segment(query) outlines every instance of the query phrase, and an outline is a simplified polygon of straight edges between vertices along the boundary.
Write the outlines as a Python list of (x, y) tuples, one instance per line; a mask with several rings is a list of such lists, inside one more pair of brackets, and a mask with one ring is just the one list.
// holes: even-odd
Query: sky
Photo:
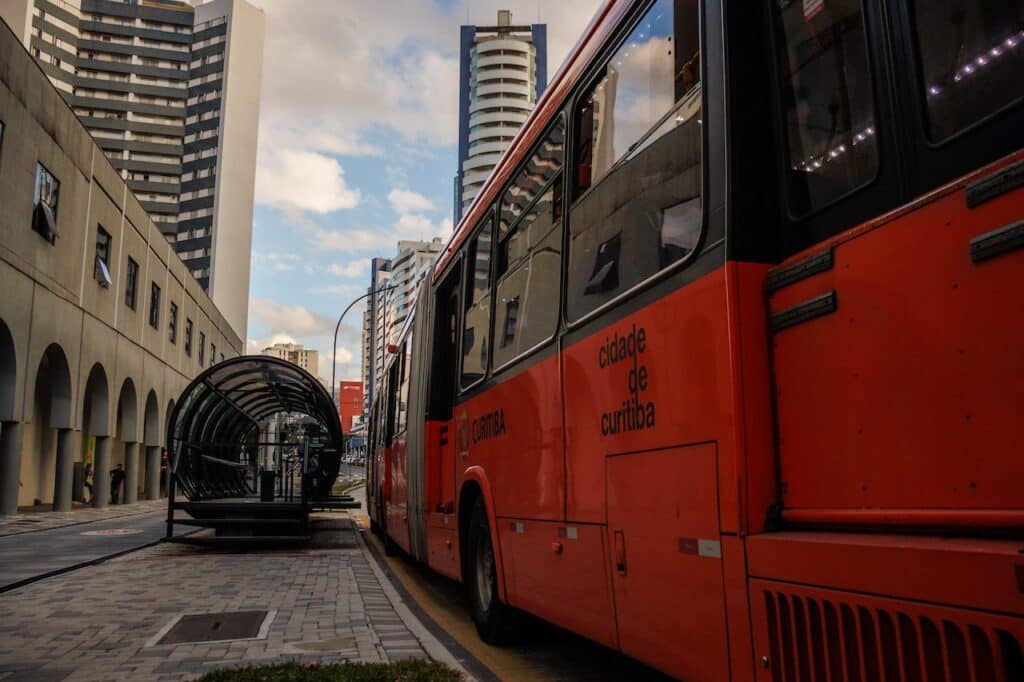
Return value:
[[(551, 78), (600, 5), (599, 0), (249, 0), (267, 13), (256, 186), (247, 352), (254, 353), (275, 342), (294, 341), (320, 351), (319, 375), (330, 380), (333, 332), (338, 316), (352, 300), (367, 291), (370, 257), (393, 257), (398, 239), (448, 238), (452, 230), (452, 185), (457, 166), (459, 28), (461, 24), (494, 25), (497, 9), (512, 9), (514, 24), (546, 23), (548, 27), (548, 73)], [(345, 317), (339, 337), (336, 368), (339, 380), (359, 380), (363, 305), (358, 303)]]

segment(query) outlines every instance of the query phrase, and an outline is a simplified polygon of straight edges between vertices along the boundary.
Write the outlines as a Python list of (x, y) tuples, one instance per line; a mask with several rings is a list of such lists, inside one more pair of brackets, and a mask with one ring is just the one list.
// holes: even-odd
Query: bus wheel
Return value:
[(498, 595), (495, 560), (485, 508), (482, 499), (477, 499), (473, 508), (468, 533), (468, 544), (467, 565), (469, 569), (466, 583), (468, 587), (473, 617), (479, 635), (486, 643), (497, 644), (504, 640), (507, 634), (509, 617), (508, 608), (500, 602)]
[(385, 555), (388, 556), (395, 556), (397, 553), (397, 548), (394, 542), (387, 532), (387, 528), (383, 528), (382, 538), (384, 547)]

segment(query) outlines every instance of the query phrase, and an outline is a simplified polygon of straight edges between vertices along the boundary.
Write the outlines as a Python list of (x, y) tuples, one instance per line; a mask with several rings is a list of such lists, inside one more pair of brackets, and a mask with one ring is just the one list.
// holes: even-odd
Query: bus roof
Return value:
[(452, 236), (435, 262), (433, 277), (435, 281), (447, 267), (454, 255), (493, 203), (503, 185), (530, 151), (551, 120), (560, 110), (573, 87), (609, 37), (629, 8), (634, 4), (634, 0), (605, 0), (576, 43), (529, 116), (494, 168), (471, 206), (454, 230)]

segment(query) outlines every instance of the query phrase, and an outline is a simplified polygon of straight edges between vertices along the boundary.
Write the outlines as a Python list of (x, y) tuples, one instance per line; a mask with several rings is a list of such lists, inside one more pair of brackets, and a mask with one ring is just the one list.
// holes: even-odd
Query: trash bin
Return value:
[(260, 498), (261, 502), (273, 502), (274, 498), (274, 485), (276, 472), (272, 470), (265, 470), (260, 472)]

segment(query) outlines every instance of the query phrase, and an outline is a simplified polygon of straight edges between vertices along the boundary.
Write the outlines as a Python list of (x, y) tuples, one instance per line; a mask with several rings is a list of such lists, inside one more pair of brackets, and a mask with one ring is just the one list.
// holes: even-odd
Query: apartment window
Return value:
[(193, 323), (191, 319), (186, 318), (185, 336), (185, 352), (188, 357), (192, 356)]
[(104, 288), (109, 287), (112, 282), (109, 269), (111, 250), (111, 235), (101, 226), (97, 226), (97, 235), (95, 251), (94, 277), (99, 284)]
[(203, 366), (205, 362), (205, 335), (202, 331), (199, 334), (198, 361), (199, 365)]
[(137, 305), (137, 294), (139, 271), (139, 265), (129, 256), (127, 264), (125, 300), (125, 304), (130, 308), (135, 310)]
[(210, 363), (212, 367), (216, 362), (216, 358), (217, 350), (215, 344), (211, 343)]
[(178, 311), (178, 306), (172, 301), (169, 306), (168, 333), (170, 343), (176, 344)]
[(34, 208), (32, 228), (53, 245), (57, 235), (56, 220), (58, 205), (60, 182), (42, 163), (37, 163), (36, 179), (34, 197)]
[(161, 289), (155, 282), (151, 282), (151, 294), (149, 316), (149, 325), (155, 329), (159, 328), (160, 303)]

